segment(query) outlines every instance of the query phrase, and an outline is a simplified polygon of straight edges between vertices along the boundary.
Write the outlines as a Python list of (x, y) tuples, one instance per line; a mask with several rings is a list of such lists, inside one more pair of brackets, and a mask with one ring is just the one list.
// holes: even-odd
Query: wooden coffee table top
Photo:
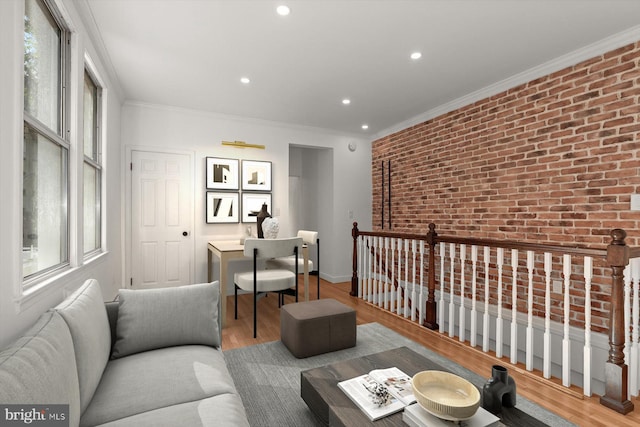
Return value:
[[(359, 427), (364, 425), (387, 426), (407, 426), (402, 420), (402, 411), (373, 422), (361, 411), (337, 385), (338, 382), (364, 374), (374, 369), (397, 367), (410, 376), (424, 370), (448, 370), (406, 347), (401, 347), (395, 349), (340, 362), (318, 368), (307, 370), (301, 372), (301, 396), (311, 410), (325, 425), (334, 426), (348, 426)], [(516, 408), (503, 408), (500, 420), (507, 426), (511, 425), (521, 427), (545, 426), (546, 425)]]

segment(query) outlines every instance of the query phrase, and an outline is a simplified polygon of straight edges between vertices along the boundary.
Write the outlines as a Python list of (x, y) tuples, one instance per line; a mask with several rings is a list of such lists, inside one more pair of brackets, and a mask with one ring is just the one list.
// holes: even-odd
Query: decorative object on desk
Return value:
[(492, 365), (492, 377), (484, 384), (482, 392), (482, 407), (494, 414), (500, 413), (503, 406), (508, 407), (515, 407), (516, 403), (516, 385), (514, 379), (508, 375), (508, 370), (504, 366), (498, 365)]
[(480, 392), (472, 383), (457, 375), (442, 371), (431, 370), (418, 372), (412, 379), (413, 392), (420, 406), (435, 416), (446, 420), (457, 421), (471, 418), (476, 412), (480, 404)]
[(254, 193), (242, 192), (242, 222), (249, 223), (257, 223), (257, 216), (264, 203), (271, 209), (273, 209), (272, 200), (272, 195), (269, 193)]
[(267, 203), (263, 204), (260, 211), (258, 212), (257, 217), (257, 228), (258, 238), (264, 238), (263, 223), (265, 219), (270, 217), (271, 216), (267, 209)]
[(211, 192), (206, 192), (206, 223), (210, 224), (221, 223), (239, 223), (239, 193)]
[(272, 217), (266, 217), (262, 223), (262, 230), (264, 238), (269, 239), (273, 239), (277, 238), (279, 230), (279, 222), (278, 218)]
[(239, 160), (213, 157), (206, 157), (206, 188), (214, 190), (239, 190)]
[(260, 161), (242, 160), (242, 190), (247, 191), (272, 191), (271, 178), (271, 162), (267, 161)]
[(223, 139), (222, 144), (224, 146), (228, 146), (238, 148), (248, 148), (265, 149), (265, 145), (248, 143), (244, 141), (224, 141)]

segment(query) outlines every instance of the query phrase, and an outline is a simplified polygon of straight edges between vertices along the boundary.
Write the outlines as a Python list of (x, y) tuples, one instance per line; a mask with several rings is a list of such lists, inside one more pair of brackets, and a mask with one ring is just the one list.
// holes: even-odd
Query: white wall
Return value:
[[(204, 282), (207, 277), (207, 244), (208, 240), (239, 236), (244, 232), (245, 224), (205, 224), (205, 156), (272, 161), (272, 188), (273, 206), (269, 212), (280, 219), (280, 236), (293, 236), (297, 231), (297, 225), (289, 208), (289, 145), (332, 148), (318, 151), (332, 156), (333, 169), (331, 173), (333, 184), (332, 205), (326, 212), (329, 233), (321, 241), (330, 251), (330, 255), (321, 261), (326, 278), (333, 281), (348, 281), (351, 276), (351, 221), (346, 214), (350, 210), (356, 212), (356, 216), (362, 219), (365, 229), (370, 227), (371, 209), (371, 148), (368, 140), (352, 135), (341, 135), (311, 128), (295, 127), (277, 123), (211, 114), (197, 111), (161, 106), (128, 103), (123, 106), (122, 119), (122, 141), (126, 148), (139, 147), (190, 151), (195, 155), (194, 187), (195, 209), (194, 227), (195, 245), (195, 282)], [(222, 140), (237, 140), (266, 145), (266, 150), (224, 147), (220, 144)], [(352, 154), (347, 147), (350, 141), (356, 141), (360, 148)]]
[[(61, 302), (66, 295), (76, 289), (88, 278), (95, 278), (100, 282), (105, 299), (112, 298), (120, 286), (121, 272), (121, 215), (120, 126), (120, 98), (82, 23), (74, 2), (67, 0), (55, 1), (72, 30), (72, 78), (78, 85), (72, 88), (71, 99), (81, 99), (83, 81), (82, 76), (85, 52), (89, 55), (104, 83), (107, 102), (107, 125), (104, 135), (106, 143), (104, 155), (105, 174), (104, 178), (106, 227), (105, 246), (108, 252), (84, 266), (73, 265), (62, 277), (54, 278), (45, 286), (26, 297), (20, 295), (22, 279), (21, 251), (22, 245), (22, 180), (23, 40), (24, 1), (13, 1), (0, 1), (0, 50), (3, 56), (0, 64), (0, 182), (0, 270), (0, 348), (7, 344), (31, 325), (41, 313)], [(72, 174), (82, 170), (81, 152), (74, 147), (70, 150)], [(79, 131), (82, 126), (82, 110), (72, 117), (72, 128)], [(81, 235), (72, 236), (71, 246), (82, 239)], [(81, 219), (71, 215), (72, 229)], [(81, 206), (81, 200), (71, 200), (72, 206)]]

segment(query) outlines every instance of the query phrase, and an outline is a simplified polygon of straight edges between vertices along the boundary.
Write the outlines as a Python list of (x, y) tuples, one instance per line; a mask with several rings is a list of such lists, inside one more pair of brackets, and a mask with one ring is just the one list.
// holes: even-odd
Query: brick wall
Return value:
[[(373, 223), (377, 231), (381, 225), (381, 166), (391, 162), (392, 216), (393, 232), (427, 233), (427, 223), (436, 222), (438, 234), (467, 236), (596, 247), (605, 247), (610, 241), (609, 233), (612, 228), (622, 228), (628, 231), (627, 244), (640, 245), (640, 212), (630, 212), (630, 195), (640, 191), (640, 41), (538, 79), (374, 141), (372, 157)], [(385, 229), (388, 229), (388, 211), (385, 206)], [(577, 320), (581, 309), (578, 303), (575, 308)]]
[(373, 181), (373, 224), (379, 228), (381, 221), (381, 163), (390, 159), (392, 172), (392, 214), (394, 231), (426, 232), (428, 223), (434, 221), (442, 234), (461, 234), (492, 238), (561, 243), (575, 242), (589, 246), (601, 246), (609, 242), (609, 231), (613, 228), (625, 228), (629, 233), (628, 243), (640, 244), (640, 212), (630, 212), (630, 194), (640, 191), (640, 42), (638, 42), (530, 82), (375, 141), (373, 145), (372, 177)]

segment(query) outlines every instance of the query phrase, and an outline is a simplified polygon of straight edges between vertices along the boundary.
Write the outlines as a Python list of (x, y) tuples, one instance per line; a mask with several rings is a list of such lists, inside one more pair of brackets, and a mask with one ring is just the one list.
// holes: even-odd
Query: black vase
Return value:
[(492, 376), (485, 384), (482, 391), (482, 407), (493, 414), (497, 414), (501, 412), (502, 407), (515, 407), (516, 403), (516, 385), (514, 380), (509, 376), (506, 368), (500, 365), (493, 365), (492, 370)]
[(262, 226), (262, 222), (263, 224), (265, 218), (270, 217), (271, 217), (270, 213), (267, 210), (267, 205), (263, 204), (261, 209), (259, 213), (257, 215), (257, 232), (258, 238), (264, 238), (264, 237)]

